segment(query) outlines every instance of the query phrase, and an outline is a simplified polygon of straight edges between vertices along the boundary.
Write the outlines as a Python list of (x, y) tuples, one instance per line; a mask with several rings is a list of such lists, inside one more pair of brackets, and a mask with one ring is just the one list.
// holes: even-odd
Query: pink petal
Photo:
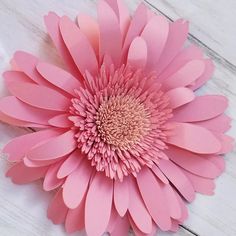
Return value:
[(73, 233), (76, 231), (84, 229), (85, 225), (85, 220), (84, 222), (85, 214), (85, 200), (86, 196), (84, 196), (80, 203), (78, 207), (74, 209), (69, 209), (66, 219), (65, 226), (67, 234), (68, 233)]
[[(119, 19), (119, 15), (118, 2), (117, 0), (105, 0), (105, 1), (113, 11), (116, 15), (117, 19)], [(121, 1), (123, 0), (118, 0)]]
[(114, 11), (116, 15), (119, 20), (120, 27), (122, 35), (123, 36), (125, 36), (126, 33), (130, 22), (130, 17), (129, 10), (124, 3), (124, 1), (122, 0), (106, 0), (106, 1), (113, 10)]
[(129, 10), (126, 5), (123, 0), (118, 0), (117, 2), (119, 13), (119, 22), (122, 35), (122, 37), (123, 39), (126, 35), (128, 28), (130, 24), (131, 17), (130, 16)]
[(214, 65), (212, 61), (210, 60), (212, 59), (205, 59), (205, 70), (203, 74), (195, 81), (193, 85), (192, 85), (189, 87), (193, 90), (195, 90), (199, 88), (211, 78), (213, 74), (214, 70)]
[(174, 115), (173, 120), (177, 121), (186, 122), (193, 122), (206, 120), (211, 119), (223, 113), (227, 107), (228, 103), (226, 97), (218, 95), (205, 95), (203, 96), (199, 96), (195, 98), (192, 102), (174, 111)]
[(7, 144), (5, 146), (3, 149), (3, 152), (9, 154), (8, 160), (12, 162), (16, 162), (22, 160), (27, 153), (32, 147), (41, 142), (50, 138), (55, 137), (61, 133), (57, 130), (53, 129), (48, 129), (50, 130), (46, 130), (35, 132), (17, 137), (13, 139)]
[(71, 209), (74, 209), (79, 206), (79, 205), (83, 198), (87, 190), (90, 178), (91, 178), (92, 169), (90, 165), (87, 160), (84, 160), (77, 168), (77, 169), (72, 172), (66, 179), (63, 190), (63, 196), (65, 204)]
[(167, 177), (171, 182), (177, 189), (187, 201), (191, 202), (194, 200), (195, 196), (194, 190), (192, 185), (191, 183), (181, 170), (180, 168), (170, 161), (162, 160), (159, 161), (159, 166), (162, 171)]
[(195, 97), (194, 93), (190, 89), (183, 87), (179, 87), (170, 90), (166, 93), (170, 100), (170, 105), (172, 109), (174, 109), (181, 106), (186, 104), (192, 101)]
[(77, 144), (74, 137), (74, 131), (70, 130), (66, 132), (45, 142), (34, 147), (28, 152), (27, 156), (29, 159), (36, 160), (49, 160), (58, 158), (66, 155), (70, 153), (76, 148), (76, 144)]
[(114, 12), (111, 8), (104, 0), (100, 0), (98, 4), (98, 18), (100, 33), (100, 61), (106, 54), (110, 56), (112, 60), (115, 65), (119, 65), (120, 61), (122, 44), (122, 40), (121, 33), (118, 20)]
[(158, 69), (157, 64), (164, 49), (165, 45), (167, 41), (169, 30), (169, 24), (166, 18), (162, 16), (159, 15), (154, 17), (148, 22), (143, 31), (141, 35), (147, 43), (147, 53), (148, 57), (147, 58), (147, 63), (146, 67), (147, 71), (157, 70)]
[(133, 68), (138, 69), (144, 68), (146, 64), (147, 58), (147, 46), (145, 40), (140, 37), (136, 37), (132, 42), (129, 49), (128, 56), (128, 64), (130, 64)]
[(93, 236), (102, 235), (106, 229), (110, 218), (112, 202), (113, 194), (113, 184), (112, 180), (108, 178), (102, 173), (97, 172), (94, 178), (93, 179), (88, 191), (85, 208), (85, 228), (88, 235), (89, 236)]
[(80, 14), (79, 16), (78, 14), (77, 20), (79, 27), (81, 31), (88, 39), (94, 50), (97, 56), (98, 54), (99, 56), (99, 27), (97, 22), (95, 19), (88, 15)]
[(62, 38), (59, 26), (60, 18), (59, 16), (52, 12), (48, 12), (50, 13), (48, 15), (44, 17), (45, 24), (47, 28), (47, 30), (58, 52), (60, 53), (61, 57), (65, 62), (70, 71), (75, 77), (80, 78), (81, 76), (65, 44)]
[(54, 198), (52, 200), (48, 208), (47, 213), (48, 218), (51, 219), (54, 224), (61, 224), (64, 222), (67, 215), (68, 209), (63, 202), (62, 195), (62, 189), (60, 189), (56, 194)]
[(126, 216), (122, 217), (119, 217), (117, 221), (116, 220), (116, 224), (113, 229), (110, 233), (110, 236), (115, 236), (128, 235), (129, 230), (130, 226), (129, 222)]
[(143, 29), (146, 24), (147, 20), (147, 8), (142, 2), (138, 7), (132, 19), (126, 35), (122, 50), (122, 58), (126, 58), (128, 51), (129, 48), (131, 43), (134, 39), (135, 38), (140, 35)]
[(185, 204), (184, 200), (174, 188), (173, 189), (174, 191), (177, 198), (178, 198), (179, 204), (181, 207), (181, 218), (178, 219), (179, 222), (182, 223), (188, 218), (188, 210), (186, 206), (186, 202)]
[(162, 189), (165, 195), (167, 206), (168, 204), (169, 212), (170, 216), (174, 219), (179, 219), (181, 216), (181, 207), (179, 203), (179, 201), (176, 195), (176, 193), (173, 189), (173, 187), (169, 184), (165, 184)]
[(206, 158), (210, 161), (222, 172), (225, 170), (225, 161), (223, 157), (219, 156), (214, 156), (210, 155), (212, 156), (205, 156), (205, 158)]
[(205, 69), (205, 64), (203, 60), (193, 60), (187, 63), (177, 71), (165, 80), (163, 82), (163, 87), (168, 90), (179, 87), (183, 87), (191, 84), (203, 74)]
[(78, 90), (81, 86), (81, 84), (78, 79), (73, 76), (69, 73), (58, 67), (47, 63), (40, 63), (37, 65), (37, 69), (40, 74), (48, 81), (57, 87), (65, 91), (70, 94), (70, 95), (75, 96), (75, 92), (73, 91), (77, 88)]
[(207, 120), (202, 121), (194, 122), (195, 125), (198, 125), (206, 128), (215, 132), (222, 133), (223, 133), (229, 130), (231, 126), (230, 127), (231, 119), (231, 118), (224, 114), (221, 114), (214, 118)]
[(185, 41), (187, 40), (188, 31), (189, 27), (188, 22), (182, 19), (180, 19), (176, 21), (169, 24), (169, 32), (165, 47), (161, 55), (160, 60), (159, 60), (157, 69), (159, 73), (163, 71), (163, 70), (174, 58), (183, 46)]
[(112, 205), (111, 213), (109, 221), (106, 231), (107, 232), (111, 232), (114, 228), (118, 219), (122, 219), (121, 218), (118, 214), (113, 204)]
[(129, 204), (129, 186), (126, 178), (124, 178), (123, 182), (117, 181), (114, 182), (114, 204), (118, 213), (122, 217), (124, 216), (128, 208)]
[(24, 156), (23, 161), (25, 165), (25, 166), (30, 167), (39, 167), (48, 166), (57, 162), (62, 159), (64, 159), (64, 157), (63, 157), (60, 159), (53, 160), (39, 161), (31, 160), (26, 157), (25, 158)]
[(181, 69), (184, 65), (193, 60), (197, 59), (201, 59), (203, 58), (203, 54), (200, 48), (194, 45), (189, 45), (191, 46), (182, 49), (173, 60), (162, 72), (159, 76), (159, 80), (163, 81), (170, 77), (172, 75), (177, 71)]
[(47, 81), (45, 81), (41, 75), (37, 72), (36, 67), (39, 61), (39, 59), (32, 55), (28, 53), (21, 51), (17, 51), (14, 55), (14, 59), (21, 70), (22, 71), (31, 79), (38, 84), (44, 85), (48, 85)]
[(58, 178), (63, 178), (67, 176), (73, 172), (79, 165), (82, 160), (82, 156), (84, 159), (84, 156), (77, 150), (70, 154), (70, 155), (63, 163), (59, 169), (57, 175)]
[(58, 161), (57, 163), (50, 166), (45, 176), (43, 184), (43, 189), (46, 191), (50, 191), (54, 189), (55, 189), (60, 186), (64, 183), (64, 179), (61, 179), (57, 178), (57, 174), (58, 170), (60, 167), (63, 161)]
[(82, 75), (84, 74), (87, 69), (92, 74), (97, 72), (98, 68), (98, 64), (95, 53), (87, 38), (86, 37), (79, 29), (75, 24), (75, 23), (65, 16), (63, 16), (60, 20), (60, 30), (64, 41), (75, 63)]
[(157, 178), (163, 182), (165, 184), (169, 184), (169, 181), (168, 180), (158, 167), (159, 166), (153, 165), (152, 168), (153, 173), (155, 174)]
[(25, 73), (18, 71), (7, 71), (3, 73), (3, 78), (4, 76), (6, 86), (8, 87), (8, 85), (9, 85), (13, 82), (20, 82), (18, 83), (24, 82), (22, 83), (28, 82), (26, 83), (30, 82), (33, 83), (35, 82), (31, 80)]
[(208, 195), (212, 195), (214, 194), (214, 190), (215, 186), (214, 181), (211, 179), (209, 179), (199, 176), (193, 174), (188, 172), (189, 171), (184, 171), (185, 174), (191, 182), (196, 192), (197, 192)]
[(0, 119), (1, 121), (11, 125), (22, 127), (40, 128), (49, 128), (49, 125), (44, 125), (32, 123), (16, 119), (9, 116), (8, 116), (0, 111)]
[(44, 86), (38, 85), (31, 83), (15, 82), (13, 82), (8, 85), (9, 90), (11, 94), (15, 96), (22, 101), (32, 106), (44, 109), (59, 111), (67, 111), (70, 105), (71, 105), (71, 101), (60, 93), (53, 89)]
[(165, 231), (170, 229), (171, 227), (171, 223), (170, 214), (168, 210), (168, 205), (166, 204), (165, 195), (161, 188), (159, 183), (157, 179), (156, 179), (151, 171), (147, 168), (142, 168), (142, 170), (138, 173), (137, 177), (137, 181), (142, 197), (149, 212), (153, 219), (160, 229)]
[(43, 110), (41, 109), (35, 108), (24, 103), (17, 99), (16, 97), (12, 96), (7, 96), (9, 97), (4, 97), (0, 99), (0, 111), (6, 115), (12, 117), (12, 118), (32, 123), (36, 123), (46, 125), (48, 125), (48, 120), (52, 118), (55, 113), (55, 112)]
[(224, 154), (228, 153), (233, 150), (234, 146), (234, 139), (231, 137), (227, 135), (216, 133), (214, 131), (214, 135), (217, 137), (221, 144), (221, 148), (219, 152), (216, 154)]
[(148, 234), (151, 232), (152, 228), (152, 219), (147, 209), (146, 208), (139, 191), (137, 185), (136, 180), (132, 179), (132, 176), (130, 179), (129, 191), (129, 195), (131, 200), (129, 202), (129, 212), (135, 224), (138, 228), (138, 229), (144, 233)]
[(155, 224), (153, 223), (152, 222), (152, 227), (151, 231), (147, 234), (144, 234), (137, 226), (131, 217), (129, 217), (129, 222), (130, 220), (131, 227), (135, 235), (136, 236), (154, 236), (157, 230), (157, 228)]
[(9, 63), (10, 63), (11, 67), (14, 71), (21, 71), (17, 64), (16, 63), (14, 59), (15, 58), (12, 58)]
[(24, 184), (32, 182), (41, 178), (44, 177), (48, 168), (49, 167), (44, 167), (34, 168), (26, 167), (23, 162), (19, 162), (21, 163), (18, 163), (13, 166), (7, 171), (6, 176), (11, 178), (12, 182), (16, 184)]
[(59, 115), (58, 115), (50, 119), (48, 122), (50, 125), (61, 128), (68, 128), (73, 126), (72, 122), (67, 118), (71, 115), (69, 114), (61, 114)]
[(177, 123), (176, 121), (174, 131), (174, 135), (169, 137), (167, 142), (174, 145), (187, 150), (197, 153), (204, 154), (217, 153), (221, 148), (221, 144), (217, 138), (208, 130), (202, 127), (188, 123)]
[(217, 167), (211, 162), (202, 156), (182, 149), (171, 146), (169, 146), (169, 149), (165, 151), (169, 158), (178, 165), (192, 173), (203, 177), (210, 178), (215, 178), (221, 174), (221, 173)]

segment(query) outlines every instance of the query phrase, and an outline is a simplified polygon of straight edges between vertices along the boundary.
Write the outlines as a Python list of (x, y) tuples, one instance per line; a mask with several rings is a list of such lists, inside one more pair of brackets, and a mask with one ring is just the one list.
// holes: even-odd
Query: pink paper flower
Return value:
[(99, 236), (108, 231), (113, 236), (127, 236), (130, 225), (137, 235), (154, 235), (156, 229), (176, 231), (178, 227), (187, 217), (185, 201), (192, 202), (196, 192), (209, 195), (213, 194), (214, 180), (224, 169), (224, 161), (222, 155), (232, 149), (232, 139), (224, 133), (230, 128), (230, 118), (223, 114), (227, 106), (227, 100), (224, 96), (214, 95), (195, 96), (194, 91), (203, 85), (212, 75), (213, 67), (211, 60), (204, 58), (200, 49), (192, 45), (183, 47), (188, 35), (188, 23), (182, 19), (170, 23), (162, 16), (153, 14), (142, 3), (131, 18), (127, 9), (120, 0), (100, 0), (98, 4), (98, 21), (87, 15), (78, 16), (78, 25), (65, 16), (60, 17), (50, 12), (45, 18), (45, 23), (50, 36), (66, 65), (66, 70), (47, 63), (25, 52), (16, 52), (12, 61), (13, 69), (4, 73), (4, 77), (11, 96), (0, 98), (0, 116), (2, 121), (16, 126), (36, 128), (37, 131), (14, 139), (5, 146), (4, 152), (9, 154), (9, 161), (16, 163), (6, 172), (15, 184), (23, 184), (42, 178), (44, 191), (58, 190), (48, 209), (48, 217), (56, 224), (65, 223), (66, 231), (70, 233), (85, 228), (88, 236)]

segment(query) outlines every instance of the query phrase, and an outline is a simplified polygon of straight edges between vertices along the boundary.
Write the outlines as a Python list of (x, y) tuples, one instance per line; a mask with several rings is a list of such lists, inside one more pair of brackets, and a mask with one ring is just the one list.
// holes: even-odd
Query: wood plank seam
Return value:
[(198, 234), (188, 227), (184, 225), (180, 225), (180, 227), (181, 227), (190, 233), (195, 236), (201, 236)]

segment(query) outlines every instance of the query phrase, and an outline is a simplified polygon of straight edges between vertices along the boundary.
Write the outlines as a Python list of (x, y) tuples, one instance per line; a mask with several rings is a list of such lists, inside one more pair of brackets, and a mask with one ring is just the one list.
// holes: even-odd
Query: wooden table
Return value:
[[(199, 93), (224, 94), (229, 98), (230, 106), (227, 112), (233, 119), (232, 128), (228, 134), (235, 136), (236, 132), (236, 0), (230, 0), (224, 1), (202, 0), (146, 0), (145, 3), (157, 13), (164, 15), (172, 21), (178, 18), (184, 18), (190, 21), (190, 31), (189, 40), (203, 49), (207, 55), (212, 58), (216, 67), (215, 73), (212, 79)], [(43, 23), (43, 16), (50, 10), (55, 11), (61, 15), (65, 14), (74, 18), (79, 12), (89, 12), (95, 15), (95, 0), (50, 0), (46, 1), (36, 0), (0, 0), (0, 71), (7, 69), (9, 60), (15, 51), (19, 49), (27, 51), (37, 55), (43, 59), (55, 62), (57, 55), (46, 33)], [(51, 194), (42, 191), (39, 183), (22, 186), (16, 186), (3, 176), (6, 168), (6, 162), (3, 157), (0, 162), (0, 236), (33, 236), (57, 236), (66, 235), (62, 226), (54, 226), (46, 217), (46, 209)], [(236, 163), (235, 152), (226, 155), (226, 172), (216, 180), (216, 190), (214, 196), (207, 196), (197, 195), (195, 202), (189, 205), (189, 218), (176, 234), (166, 233), (158, 233), (162, 236), (172, 235), (187, 236), (197, 235), (206, 236), (236, 236)], [(12, 127), (0, 122), (0, 148), (12, 138), (30, 131)], [(140, 1), (136, 0), (126, 0), (132, 12)], [(7, 94), (1, 79), (0, 84), (0, 96)], [(85, 235), (82, 233), (74, 235)]]

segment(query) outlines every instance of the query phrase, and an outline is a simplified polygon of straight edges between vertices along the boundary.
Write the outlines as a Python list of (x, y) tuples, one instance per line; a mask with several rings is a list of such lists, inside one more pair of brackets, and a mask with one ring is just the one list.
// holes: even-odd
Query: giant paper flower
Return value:
[(121, 0), (100, 0), (98, 4), (98, 21), (87, 15), (79, 15), (77, 25), (66, 16), (60, 17), (50, 12), (45, 18), (46, 27), (50, 36), (66, 65), (66, 70), (47, 63), (25, 52), (16, 52), (12, 61), (13, 69), (4, 73), (4, 77), (11, 96), (1, 98), (0, 102), (1, 120), (16, 126), (36, 128), (35, 132), (15, 138), (5, 146), (4, 151), (9, 154), (9, 161), (15, 163), (7, 173), (14, 183), (21, 184), (43, 178), (43, 187), (45, 191), (58, 190), (48, 209), (48, 217), (56, 224), (65, 223), (66, 231), (70, 233), (85, 228), (88, 236), (99, 236), (108, 231), (113, 236), (127, 236), (130, 225), (137, 235), (153, 235), (157, 229), (175, 231), (187, 216), (185, 201), (192, 202), (196, 193), (213, 194), (214, 179), (222, 173), (224, 166), (222, 155), (232, 148), (232, 139), (223, 133), (230, 128), (230, 119), (223, 114), (227, 106), (227, 100), (224, 96), (213, 95), (195, 96), (194, 91), (203, 85), (212, 75), (213, 65), (209, 59), (204, 59), (201, 50), (192, 45), (184, 47), (188, 32), (188, 23), (182, 19), (170, 23), (162, 16), (153, 14), (142, 3), (131, 18)]

